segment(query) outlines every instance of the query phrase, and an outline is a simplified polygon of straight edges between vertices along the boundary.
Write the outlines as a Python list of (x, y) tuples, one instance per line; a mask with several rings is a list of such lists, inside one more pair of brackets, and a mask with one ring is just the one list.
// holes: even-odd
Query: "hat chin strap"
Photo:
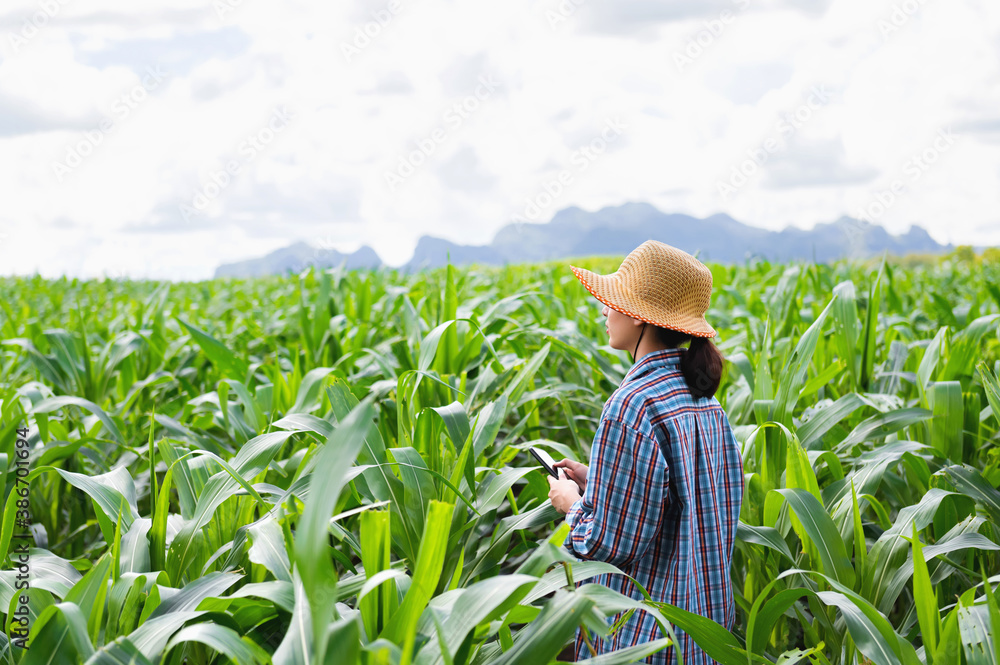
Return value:
[(646, 322), (643, 322), (643, 327), (641, 331), (634, 350), (632, 356), (634, 364), (635, 358), (638, 346), (640, 342), (646, 326)]

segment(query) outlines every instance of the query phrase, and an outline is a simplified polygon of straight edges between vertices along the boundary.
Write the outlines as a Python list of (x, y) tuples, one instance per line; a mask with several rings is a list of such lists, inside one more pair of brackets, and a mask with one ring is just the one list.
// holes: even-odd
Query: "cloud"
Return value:
[(165, 202), (158, 205), (151, 211), (142, 215), (140, 219), (128, 222), (120, 228), (121, 232), (129, 234), (150, 234), (154, 235), (169, 234), (183, 234), (220, 228), (221, 224), (202, 215), (189, 215), (186, 219), (177, 203)]
[(486, 52), (480, 52), (470, 57), (458, 59), (444, 69), (440, 77), (442, 91), (449, 97), (463, 97), (472, 93), (480, 83), (480, 78), (488, 73), (489, 63), (489, 57)]
[[(215, 11), (207, 10), (203, 6), (177, 9), (147, 5), (132, 4), (130, 10), (97, 10), (87, 11), (91, 7), (85, 7), (76, 12), (68, 10), (59, 12), (52, 17), (50, 24), (54, 27), (91, 29), (97, 27), (112, 27), (130, 29), (159, 28), (165, 25), (190, 26), (214, 15)], [(27, 7), (14, 10), (0, 17), (0, 30), (12, 29), (21, 25), (38, 11), (37, 5)]]
[(444, 185), (449, 189), (467, 192), (484, 192), (492, 188), (499, 181), (495, 176), (484, 172), (475, 150), (472, 146), (466, 145), (460, 149), (437, 170)]
[[(917, 221), (944, 243), (997, 243), (995, 192), (1000, 190), (1000, 59), (986, 57), (1000, 46), (1000, 5), (971, 0), (926, 4), (886, 40), (877, 27), (895, 2), (861, 3), (856, 0), (755, 0), (709, 42), (693, 66), (678, 71), (672, 57), (738, 0), (524, 0), (470, 5), (448, 0), (399, 0), (399, 8), (350, 62), (340, 48), (390, 8), (390, 0), (337, 3), (219, 0), (233, 9), (220, 16), (216, 0), (70, 1), (15, 55), (0, 29), (0, 182), (4, 182), (2, 219), (14, 257), (2, 271), (19, 272), (42, 264), (54, 274), (98, 274), (105, 267), (166, 276), (209, 277), (218, 262), (259, 255), (300, 239), (332, 234), (370, 245), (391, 264), (405, 263), (422, 234), (480, 245), (537, 197), (558, 189), (552, 180), (567, 170), (572, 179), (545, 208), (538, 221), (573, 205), (590, 211), (632, 200), (701, 218), (720, 212), (761, 227), (803, 226), (858, 213), (944, 128), (955, 127), (956, 143), (878, 223), (902, 229)], [(715, 185), (805, 102), (812, 86), (822, 81), (838, 92), (728, 202), (721, 201)], [(234, 159), (243, 169), (193, 222), (186, 224), (178, 209)], [(140, 86), (145, 65), (162, 60), (169, 78), (124, 114), (118, 101)], [(267, 127), (273, 111), (285, 105), (296, 115), (288, 127), (249, 158), (240, 147)], [(593, 160), (579, 155), (615, 117), (628, 126)], [(39, 0), (12, 0), (3, 7), (6, 28), (17, 31)], [(423, 145), (412, 175), (392, 192), (384, 176)], [(78, 148), (92, 153), (61, 182), (52, 167)], [(95, 149), (84, 142), (107, 116), (117, 120)], [(576, 8), (565, 22), (552, 26), (546, 12), (568, 5)], [(499, 82), (495, 91), (475, 100), (483, 76)]]
[(765, 62), (752, 65), (738, 65), (719, 70), (713, 71), (707, 82), (710, 88), (717, 91), (735, 104), (756, 104), (768, 91), (780, 89), (791, 81), (795, 71), (791, 64), (783, 62)]
[(363, 94), (398, 95), (407, 95), (416, 91), (410, 79), (402, 71), (393, 71), (383, 77), (372, 89), (363, 91)]
[(651, 24), (714, 16), (725, 10), (732, 10), (738, 6), (734, 0), (587, 0), (581, 11), (585, 18), (586, 27), (592, 31), (615, 34), (630, 34)]
[(64, 116), (57, 110), (46, 109), (33, 100), (6, 94), (0, 90), (0, 138), (58, 130), (82, 130), (93, 129), (99, 122), (99, 118), (96, 114), (90, 118), (73, 118)]
[(766, 174), (762, 185), (767, 188), (775, 189), (809, 187), (834, 187), (844, 185), (864, 184), (871, 182), (879, 175), (879, 171), (869, 166), (847, 164), (845, 151), (842, 142), (838, 140), (831, 140), (811, 142), (796, 140), (787, 149), (772, 156), (764, 166)]
[(995, 144), (1000, 143), (1000, 117), (994, 116), (960, 122), (955, 125), (955, 131), (959, 134), (971, 134), (979, 136), (984, 141)]
[(225, 26), (217, 29), (205, 30), (179, 30), (167, 37), (157, 38), (135, 38), (107, 41), (98, 48), (86, 48), (86, 33), (78, 32), (70, 36), (77, 48), (77, 58), (83, 64), (100, 69), (116, 66), (127, 66), (140, 76), (148, 68), (162, 67), (168, 69), (173, 75), (185, 76), (198, 65), (212, 58), (233, 59), (246, 52), (250, 45), (250, 37), (237, 26)]
[(586, 0), (565, 0), (560, 6), (570, 3), (581, 6), (580, 12), (584, 18), (585, 29), (597, 33), (632, 36), (641, 33), (649, 37), (657, 25), (688, 20), (719, 18), (722, 13), (727, 11), (734, 15), (746, 11), (762, 11), (787, 8), (797, 9), (813, 16), (822, 16), (833, 0)]

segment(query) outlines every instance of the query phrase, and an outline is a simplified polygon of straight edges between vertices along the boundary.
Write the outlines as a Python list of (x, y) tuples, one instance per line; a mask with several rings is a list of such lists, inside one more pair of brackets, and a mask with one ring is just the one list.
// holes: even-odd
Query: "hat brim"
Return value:
[(717, 331), (701, 316), (679, 315), (655, 304), (643, 303), (626, 289), (615, 272), (609, 275), (600, 275), (588, 270), (569, 265), (575, 276), (594, 297), (609, 307), (621, 313), (657, 326), (686, 333), (698, 337), (711, 338), (717, 336)]

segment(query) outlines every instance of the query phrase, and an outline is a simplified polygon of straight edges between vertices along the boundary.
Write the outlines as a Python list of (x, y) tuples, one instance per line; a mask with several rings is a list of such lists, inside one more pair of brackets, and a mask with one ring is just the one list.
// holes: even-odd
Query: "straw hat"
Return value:
[(687, 333), (693, 336), (709, 338), (716, 336), (716, 332), (703, 316), (709, 306), (712, 287), (712, 276), (710, 270), (696, 258), (681, 250), (656, 240), (648, 240), (628, 254), (616, 272), (608, 275), (602, 275), (574, 266), (570, 266), (576, 276), (593, 296), (616, 311), (657, 326)]

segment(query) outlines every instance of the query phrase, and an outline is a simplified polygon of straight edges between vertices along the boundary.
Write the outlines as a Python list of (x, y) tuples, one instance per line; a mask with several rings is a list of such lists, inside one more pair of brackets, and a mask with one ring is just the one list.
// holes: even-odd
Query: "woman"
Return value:
[[(572, 529), (565, 545), (579, 558), (609, 562), (639, 582), (655, 599), (707, 617), (731, 630), (736, 615), (730, 579), (730, 564), (744, 487), (741, 454), (725, 412), (714, 395), (721, 379), (723, 358), (709, 339), (717, 334), (704, 318), (711, 297), (712, 273), (690, 254), (651, 239), (629, 254), (614, 274), (602, 275), (571, 266), (578, 279), (603, 304), (612, 348), (632, 351), (634, 363), (604, 406), (591, 451), (591, 468), (572, 460), (562, 460), (554, 466), (565, 469), (565, 478), (549, 478), (551, 503), (565, 515)], [(615, 635), (591, 637), (597, 653), (605, 653), (663, 637), (653, 616), (638, 609)], [(685, 664), (713, 663), (688, 635), (675, 628), (677, 643), (646, 658), (647, 663), (676, 663), (675, 650), (680, 651)], [(627, 577), (607, 573), (593, 580), (639, 601), (644, 598)], [(576, 660), (591, 657), (580, 630), (576, 640)], [(688, 349), (678, 346), (690, 339)]]

